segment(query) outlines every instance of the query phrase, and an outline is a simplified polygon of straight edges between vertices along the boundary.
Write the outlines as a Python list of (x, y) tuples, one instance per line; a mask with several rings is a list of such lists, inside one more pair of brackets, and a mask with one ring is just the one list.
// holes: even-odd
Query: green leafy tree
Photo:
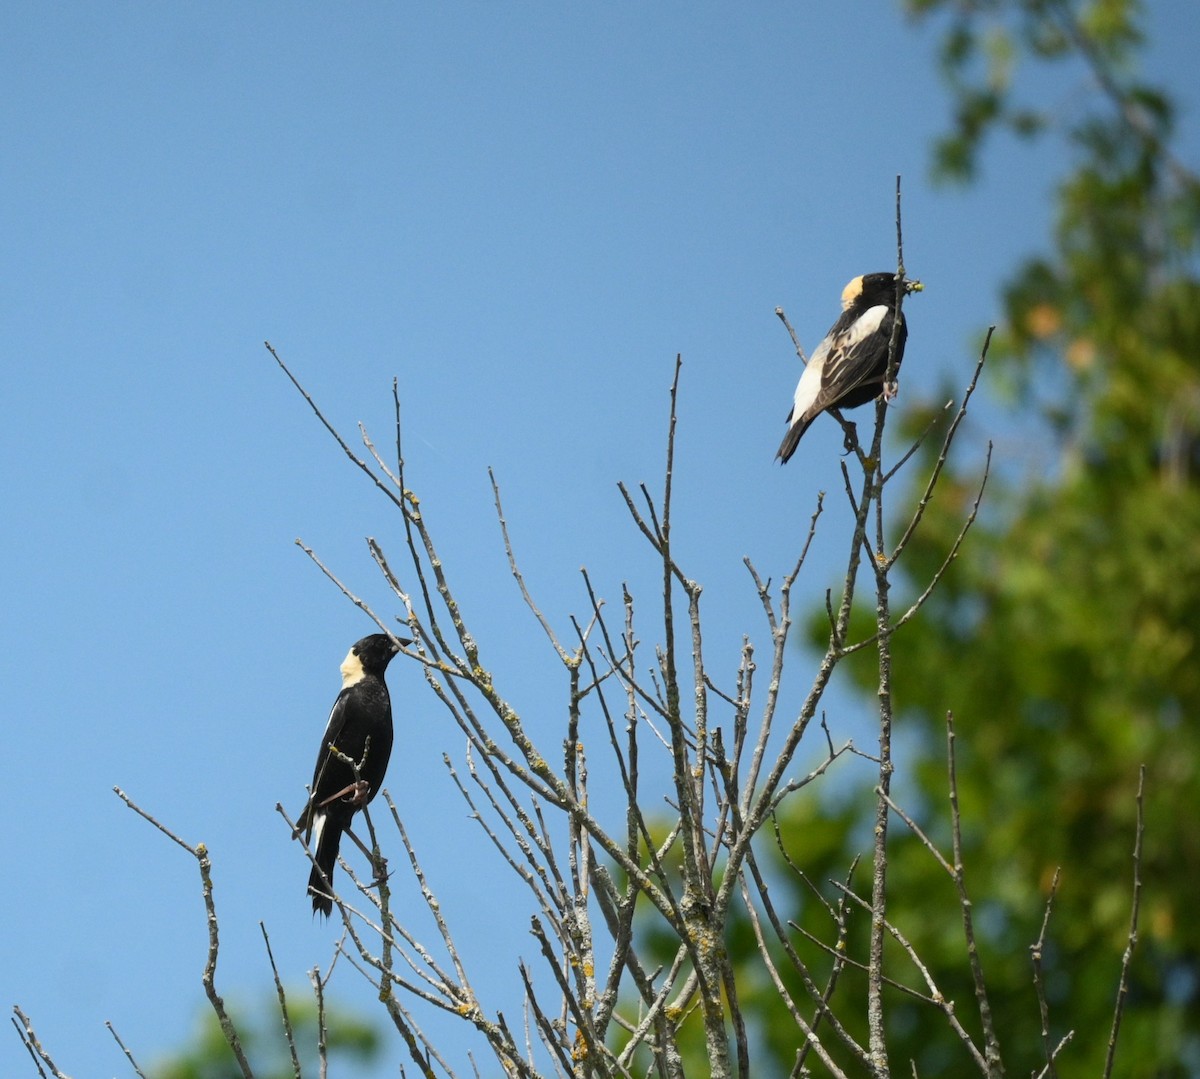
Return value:
[[(159, 1062), (150, 1071), (158, 1079), (242, 1079), (243, 1074), (214, 1012), (207, 1010), (201, 1014), (189, 1043)], [(292, 1079), (297, 1072), (282, 1025), (277, 1001), (272, 997), (257, 1009), (234, 1014), (243, 1049), (253, 1063), (256, 1079)], [(377, 1060), (382, 1044), (381, 1030), (366, 1019), (338, 1009), (327, 1010), (324, 1017), (326, 1050), (335, 1070), (342, 1073), (351, 1065), (364, 1067)], [(318, 1011), (310, 993), (301, 989), (289, 995), (288, 1012), (296, 1054), (303, 1074), (318, 1074)]]
[[(1133, 75), (1141, 46), (1140, 5), (1124, 0), (1004, 0), (967, 4), (944, 0), (908, 0), (915, 18), (944, 20), (942, 57), (955, 102), (953, 130), (936, 147), (935, 170), (941, 178), (968, 183), (982, 165), (985, 139), (995, 130), (1066, 140), (1073, 162), (1057, 193), (1053, 253), (1020, 266), (1005, 289), (1005, 318), (989, 353), (990, 375), (1005, 387), (1014, 422), (1042, 454), (1034, 469), (998, 462), (980, 523), (922, 614), (894, 638), (894, 684), (901, 726), (927, 733), (917, 774), (932, 818), (945, 814), (945, 713), (954, 711), (961, 739), (958, 766), (966, 870), (975, 887), (983, 966), (1009, 1072), (1040, 1070), (1046, 1058), (1029, 958), (1058, 867), (1062, 869), (1043, 957), (1050, 1042), (1076, 1031), (1058, 1066), (1068, 1074), (1102, 1070), (1121, 957), (1128, 935), (1139, 764), (1146, 764), (1146, 831), (1140, 932), (1121, 1033), (1120, 1075), (1196, 1075), (1200, 1066), (1200, 924), (1190, 918), (1200, 880), (1200, 725), (1200, 274), (1200, 183), (1172, 151), (1174, 109), (1167, 93)], [(909, 934), (946, 993), (965, 1003), (972, 996), (950, 882), (915, 838), (898, 836), (892, 848), (891, 918)], [(959, 451), (901, 568), (914, 590), (924, 587), (952, 544), (980, 482), (969, 455)], [(893, 1062), (910, 1054), (921, 1074), (938, 1074), (944, 1038), (931, 1032), (941, 1017), (901, 996), (892, 1004), (911, 1035), (893, 1048)], [(1064, 101), (1025, 103), (1020, 74), (1028, 63), (1055, 64), (1064, 77)], [(851, 848), (808, 870), (837, 876), (861, 837), (834, 823)], [(814, 826), (790, 827), (784, 844), (801, 860)], [(855, 681), (873, 692), (877, 675), (870, 663), (859, 663)], [(814, 641), (828, 637), (823, 610), (811, 618)], [(910, 436), (923, 428), (932, 410), (911, 416)]]

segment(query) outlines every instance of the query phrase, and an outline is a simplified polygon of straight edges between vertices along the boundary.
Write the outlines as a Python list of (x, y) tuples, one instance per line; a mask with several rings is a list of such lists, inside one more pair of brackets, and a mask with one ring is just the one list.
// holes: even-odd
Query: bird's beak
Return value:
[(910, 294), (915, 292), (919, 292), (923, 291), (924, 287), (923, 283), (918, 280), (905, 280), (904, 285), (906, 292)]
[(413, 640), (409, 638), (400, 637), (396, 637), (393, 643), (394, 647), (394, 651), (398, 652), (401, 647), (406, 647), (412, 644)]

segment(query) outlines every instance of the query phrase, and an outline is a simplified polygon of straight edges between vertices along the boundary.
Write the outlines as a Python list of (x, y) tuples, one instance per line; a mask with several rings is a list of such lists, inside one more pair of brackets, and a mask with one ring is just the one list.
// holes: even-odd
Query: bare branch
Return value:
[[(947, 999), (938, 987), (927, 966), (920, 958), (914, 947), (904, 934), (893, 924), (885, 919), (884, 929), (900, 946), (920, 974), (928, 989), (928, 995), (922, 995), (916, 990), (883, 975), (883, 983), (924, 1001), (942, 1011), (948, 1024), (967, 1050), (981, 1074), (988, 1075), (988, 1063), (956, 1016), (954, 1001)], [(872, 911), (872, 905), (835, 880), (834, 884), (854, 903), (866, 911)], [(866, 970), (870, 974), (870, 966)]]
[(885, 486), (916, 453), (940, 420), (943, 414), (953, 406), (953, 399), (947, 401), (940, 412), (935, 414), (921, 433), (901, 456), (897, 462), (884, 474), (882, 482)]
[(1050, 1060), (1034, 1077), (1034, 1079), (1045, 1079), (1053, 1073), (1053, 1068), (1052, 1063), (1060, 1055), (1062, 1051), (1074, 1036), (1074, 1031), (1069, 1031), (1059, 1042), (1050, 1055)]
[(915, 532), (931, 499), (948, 459), (950, 449), (958, 429), (965, 416), (985, 363), (995, 326), (989, 328), (970, 382), (957, 412), (948, 429), (938, 458), (922, 495), (903, 535), (892, 551), (890, 559), (893, 564), (897, 561)]
[(971, 902), (967, 893), (962, 855), (961, 820), (958, 798), (956, 755), (955, 751), (956, 737), (952, 712), (946, 716), (947, 740), (948, 780), (954, 857), (954, 878), (959, 897), (968, 955), (985, 1042), (988, 1076), (997, 1079), (1003, 1075), (1002, 1060), (974, 931)]
[(114, 792), (128, 807), (179, 845), (197, 860), (201, 878), (203, 899), (207, 917), (209, 944), (206, 962), (202, 974), (202, 982), (207, 997), (216, 1015), (223, 1035), (232, 1052), (245, 1079), (254, 1079), (235, 1027), (215, 986), (215, 977), (219, 948), (219, 929), (213, 894), (211, 864), (205, 844), (201, 843), (193, 847), (181, 839), (135, 803), (120, 788), (114, 787)]
[(269, 341), (264, 341), (264, 345), (275, 361), (307, 403), (317, 418), (338, 444), (348, 458), (362, 471), (366, 474), (383, 494), (400, 509), (404, 508), (401, 501), (386, 483), (381, 480), (371, 469), (350, 447), (326, 417), (319, 407), (278, 354)]
[(46, 1079), (46, 1072), (42, 1066), (43, 1063), (55, 1079), (71, 1079), (59, 1070), (41, 1044), (28, 1017), (23, 1013), (19, 1006), (14, 1005), (12, 1022), (36, 1067), (41, 1079)]
[(523, 599), (537, 620), (562, 661), (569, 665), (573, 662), (578, 662), (577, 657), (574, 661), (562, 646), (549, 623), (534, 601), (528, 590), (523, 576), (517, 564), (501, 502), (500, 493), (493, 471), (489, 467), (488, 474), (492, 488), (497, 518), (500, 526), (505, 550), (511, 572), (519, 587)]
[(775, 307), (775, 313), (782, 322), (786, 329), (793, 343), (797, 355), (805, 366), (807, 366), (808, 360), (800, 343), (796, 333), (788, 319), (787, 315), (782, 307)]
[(1141, 875), (1141, 860), (1144, 829), (1144, 789), (1146, 768), (1144, 764), (1139, 767), (1139, 778), (1136, 800), (1137, 811), (1134, 848), (1132, 857), (1133, 869), (1132, 898), (1129, 930), (1123, 956), (1111, 1032), (1109, 1038), (1103, 1075), (1104, 1079), (1111, 1079), (1117, 1043), (1125, 1004), (1129, 989), (1129, 973), (1138, 938), (1138, 924), (1142, 886)]
[(319, 968), (314, 967), (310, 973), (310, 981), (313, 987), (317, 1011), (316, 1019), (317, 1027), (317, 1040), (318, 1062), (320, 1079), (327, 1079), (328, 1069), (328, 1041), (327, 1020), (324, 996), (326, 980), (322, 978)]
[(286, 994), (280, 978), (264, 923), (260, 921), (259, 925), (267, 952), (278, 999), (283, 1027), (293, 1066), (293, 1071), (296, 1079), (301, 1079), (301, 1068), (293, 1029), (287, 1005)]
[(1053, 901), (1057, 893), (1060, 877), (1060, 870), (1056, 867), (1047, 899), (1043, 921), (1038, 939), (1030, 948), (1033, 970), (1033, 981), (1038, 1002), (1041, 1025), (1041, 1036), (1046, 1057), (1045, 1074), (1051, 1079), (1056, 1079), (1057, 1074), (1054, 1064), (1054, 1051), (1050, 1045), (1049, 1011), (1042, 972), (1042, 960)]
[(106, 1021), (105, 1026), (108, 1030), (129, 1062), (135, 1073), (141, 1079), (147, 1079), (133, 1055), (117, 1033), (111, 1022)]

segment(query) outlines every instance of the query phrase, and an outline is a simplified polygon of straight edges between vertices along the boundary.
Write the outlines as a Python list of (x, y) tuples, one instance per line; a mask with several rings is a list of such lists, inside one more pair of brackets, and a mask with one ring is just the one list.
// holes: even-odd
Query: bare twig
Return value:
[(317, 1030), (317, 1045), (319, 1072), (320, 1079), (327, 1079), (328, 1069), (328, 1042), (327, 1019), (324, 996), (324, 991), (327, 978), (323, 978), (318, 967), (314, 967), (309, 976), (313, 989), (317, 1012), (316, 1016)]
[(121, 788), (113, 787), (114, 792), (128, 807), (179, 845), (196, 859), (201, 877), (203, 899), (207, 917), (209, 944), (206, 961), (202, 974), (202, 982), (207, 997), (216, 1015), (223, 1035), (232, 1052), (245, 1079), (253, 1079), (251, 1070), (236, 1029), (215, 986), (215, 977), (219, 948), (219, 929), (214, 900), (210, 858), (205, 844), (189, 845), (139, 806)]
[(259, 924), (268, 956), (278, 1000), (285, 1037), (289, 1050), (296, 1079), (301, 1079), (301, 1067), (293, 1029), (287, 1005), (286, 995), (273, 954), (268, 934), (264, 924), (261, 920)]
[(264, 341), (264, 346), (295, 388), (303, 397), (317, 418), (338, 444), (348, 458), (371, 479), (375, 486), (394, 504), (403, 511), (403, 503), (393, 490), (371, 470), (370, 466), (357, 455), (325, 416), (321, 409), (278, 354), (269, 341)]
[(989, 328), (971, 379), (962, 401), (945, 435), (940, 453), (923, 493), (904, 533), (891, 552), (890, 559), (892, 563), (897, 561), (918, 527), (947, 462), (951, 445), (964, 418), (985, 363), (995, 327)]
[(135, 1073), (141, 1079), (148, 1079), (140, 1068), (132, 1053), (124, 1043), (116, 1031), (111, 1022), (106, 1021), (105, 1026), (108, 1030), (129, 1062)]
[(1112, 1026), (1109, 1038), (1103, 1075), (1104, 1079), (1111, 1079), (1117, 1043), (1125, 1004), (1129, 989), (1129, 973), (1138, 938), (1138, 924), (1142, 886), (1141, 875), (1141, 860), (1144, 829), (1144, 789), (1146, 769), (1144, 763), (1140, 767), (1136, 802), (1137, 810), (1134, 847), (1132, 856), (1133, 872), (1131, 914), (1126, 946), (1123, 955)]
[(884, 474), (882, 482), (886, 485), (903, 467), (915, 454), (941, 419), (943, 414), (953, 406), (953, 399), (947, 401), (940, 411), (934, 415), (925, 428), (915, 439), (894, 465)]
[(902, 626), (912, 619), (930, 597), (957, 556), (968, 533), (976, 521), (990, 473), (992, 445), (989, 441), (987, 449), (982, 477), (971, 509), (942, 563), (932, 576), (926, 588), (895, 623), (894, 629)]
[(488, 468), (488, 474), (492, 488), (496, 513), (501, 530), (505, 550), (510, 570), (519, 587), (523, 599), (537, 620), (562, 661), (569, 664), (572, 659), (559, 642), (556, 634), (530, 594), (516, 560), (501, 502), (499, 487), (492, 469)]
[(947, 747), (953, 852), (953, 863), (949, 862), (919, 825), (889, 797), (884, 796), (889, 809), (900, 817), (953, 881), (958, 895), (968, 958), (985, 1043), (984, 1072), (991, 1079), (997, 1079), (1004, 1074), (1000, 1050), (992, 1015), (973, 924), (973, 907), (965, 882), (965, 873), (962, 859), (961, 820), (958, 799), (955, 753), (955, 735), (952, 715), (947, 713)]
[(1060, 878), (1060, 870), (1056, 867), (1046, 902), (1044, 917), (1038, 939), (1030, 948), (1035, 992), (1038, 1001), (1041, 1026), (1041, 1034), (1046, 1060), (1045, 1071), (1050, 1079), (1056, 1079), (1057, 1074), (1054, 1064), (1054, 1051), (1050, 1043), (1049, 1012), (1042, 971), (1042, 961), (1053, 902), (1056, 896)]
[[(930, 971), (906, 936), (890, 921), (885, 920), (885, 930), (901, 947), (920, 974), (928, 989), (928, 995), (922, 994), (916, 990), (882, 974), (884, 985), (897, 989), (941, 1010), (951, 1029), (963, 1044), (981, 1074), (988, 1075), (987, 1061), (957, 1018), (954, 1001), (946, 998), (934, 980)], [(871, 910), (871, 905), (839, 882), (832, 881), (850, 900), (867, 912)], [(848, 960), (848, 965), (853, 965), (870, 973), (870, 968)]]
[(367, 603), (349, 589), (323, 562), (310, 547), (297, 538), (294, 542), (301, 550), (342, 593), (351, 603), (365, 614), (374, 622), (381, 632), (394, 637), (389, 628)]
[(946, 716), (949, 799), (950, 803), (954, 860), (954, 880), (958, 892), (968, 955), (984, 1037), (988, 1074), (991, 1079), (998, 1079), (1004, 1074), (1000, 1051), (973, 926), (972, 907), (965, 884), (965, 870), (962, 857), (961, 817), (959, 809), (955, 744), (956, 738), (952, 712)]
[(1049, 1061), (1032, 1079), (1047, 1079), (1053, 1072), (1053, 1067), (1052, 1063), (1060, 1055), (1062, 1051), (1075, 1035), (1073, 1029), (1063, 1036), (1050, 1054)]
[(42, 1066), (43, 1062), (55, 1079), (71, 1079), (67, 1075), (59, 1070), (41, 1044), (29, 1019), (18, 1006), (14, 1005), (12, 1022), (36, 1067), (42, 1079), (46, 1079), (46, 1072)]
[(807, 366), (808, 360), (800, 343), (796, 333), (782, 307), (775, 307), (775, 313), (787, 330), (795, 348), (797, 355), (803, 364)]

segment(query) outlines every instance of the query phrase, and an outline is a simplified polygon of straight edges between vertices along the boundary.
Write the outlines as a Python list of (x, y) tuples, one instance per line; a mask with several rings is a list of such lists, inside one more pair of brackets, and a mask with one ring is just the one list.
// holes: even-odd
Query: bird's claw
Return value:
[(324, 808), (333, 802), (342, 799), (346, 800), (356, 809), (360, 808), (367, 803), (370, 790), (370, 785), (364, 780), (358, 780), (326, 798), (319, 804), (318, 808)]
[(386, 860), (384, 860), (384, 867), (385, 871), (381, 874), (377, 872), (368, 886), (374, 888), (379, 888), (389, 880), (393, 874), (391, 871), (386, 871)]

